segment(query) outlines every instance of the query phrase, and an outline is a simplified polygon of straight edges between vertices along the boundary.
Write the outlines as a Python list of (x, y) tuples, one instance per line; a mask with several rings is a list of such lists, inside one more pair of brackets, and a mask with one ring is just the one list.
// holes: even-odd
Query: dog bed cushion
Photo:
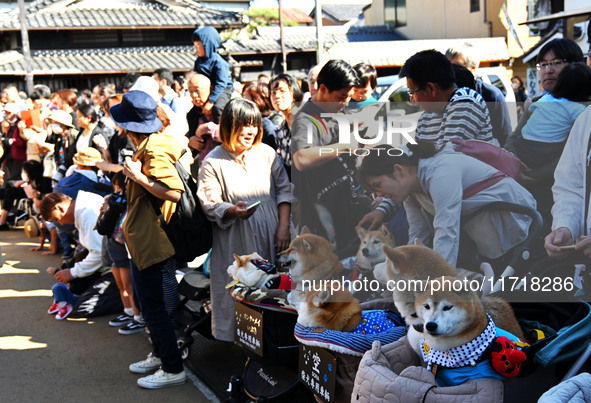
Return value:
[(291, 311), (295, 312), (295, 308), (287, 301), (288, 292), (286, 290), (259, 288), (249, 287), (241, 283), (237, 283), (231, 288), (230, 293), (233, 298), (242, 302), (264, 308), (278, 309)]
[(302, 326), (297, 322), (294, 331), (295, 336), (301, 344), (325, 348), (336, 352), (358, 356), (362, 356), (366, 351), (371, 349), (373, 341), (379, 340), (384, 344), (392, 343), (405, 335), (406, 328), (403, 320), (398, 313), (380, 310), (371, 310), (362, 312), (363, 319), (359, 326), (354, 330), (350, 332), (343, 332), (319, 328), (310, 328)]

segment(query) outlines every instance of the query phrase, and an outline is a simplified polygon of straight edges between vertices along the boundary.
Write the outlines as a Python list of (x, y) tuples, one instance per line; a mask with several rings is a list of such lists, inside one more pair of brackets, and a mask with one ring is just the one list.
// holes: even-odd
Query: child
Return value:
[[(116, 226), (113, 234), (108, 236), (107, 240), (103, 242), (102, 259), (105, 266), (110, 267), (113, 274), (120, 293), (121, 300), (124, 308), (123, 313), (109, 322), (109, 326), (119, 327), (118, 333), (126, 335), (144, 331), (145, 324), (134, 302), (133, 295), (133, 290), (129, 260), (124, 243), (124, 239), (122, 231), (122, 224), (126, 215), (126, 210), (121, 215)], [(125, 176), (121, 170), (113, 175), (112, 183), (115, 192), (109, 196), (114, 197), (125, 194)], [(106, 198), (101, 211), (105, 208), (107, 203)]]
[[(59, 243), (59, 239), (55, 225), (53, 223), (43, 220), (39, 220), (40, 228), (40, 233), (39, 238), (40, 242), (38, 247), (34, 247), (29, 249), (31, 251), (42, 251), (42, 255), (54, 255), (60, 252), (62, 248)], [(44, 249), (45, 240), (48, 239), (49, 234), (50, 245), (48, 250), (46, 252)]]
[(538, 101), (531, 105), (530, 109), (533, 113), (522, 130), (522, 137), (515, 139), (514, 143), (515, 153), (530, 169), (539, 167), (560, 157), (569, 133), (577, 117), (584, 111), (585, 106), (579, 102), (587, 102), (591, 93), (591, 68), (583, 63), (571, 63), (562, 70), (551, 93), (542, 96)]
[(215, 123), (219, 123), (219, 118), (224, 107), (230, 99), (233, 91), (233, 84), (228, 64), (217, 51), (221, 43), (219, 35), (216, 29), (210, 26), (206, 26), (195, 30), (192, 37), (196, 52), (198, 56), (194, 65), (194, 71), (204, 75), (210, 79), (211, 83), (211, 91), (207, 102), (202, 108), (205, 113), (213, 113), (213, 118)]
[(359, 77), (359, 85), (353, 88), (353, 92), (348, 108), (362, 108), (378, 101), (372, 96), (372, 95), (377, 85), (377, 72), (374, 66), (364, 63), (359, 63), (353, 67)]

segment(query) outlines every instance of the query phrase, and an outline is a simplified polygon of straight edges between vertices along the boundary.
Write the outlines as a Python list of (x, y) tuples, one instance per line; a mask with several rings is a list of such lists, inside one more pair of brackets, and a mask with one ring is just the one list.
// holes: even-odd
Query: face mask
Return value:
[(63, 133), (63, 129), (60, 124), (55, 123), (51, 123), (51, 128), (52, 132), (56, 134), (60, 134)]
[(30, 181), (29, 180), (29, 178), (26, 172), (22, 172), (21, 175), (21, 179), (26, 182)]
[(511, 85), (514, 90), (520, 89), (519, 88), (519, 83), (512, 83)]
[(16, 122), (17, 121), (17, 117), (16, 115), (11, 118), (9, 120), (8, 118), (8, 122), (12, 124)]

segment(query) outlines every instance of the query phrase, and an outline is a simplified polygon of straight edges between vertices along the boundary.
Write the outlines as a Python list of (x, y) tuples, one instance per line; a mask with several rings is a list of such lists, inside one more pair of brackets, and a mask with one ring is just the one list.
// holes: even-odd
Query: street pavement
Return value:
[(137, 375), (130, 373), (128, 369), (130, 363), (144, 359), (152, 349), (145, 333), (123, 336), (107, 323), (116, 315), (86, 319), (68, 319), (60, 322), (46, 312), (52, 301), (51, 287), (56, 281), (44, 271), (49, 266), (59, 266), (62, 259), (58, 256), (44, 256), (39, 252), (30, 252), (29, 248), (38, 245), (38, 238), (27, 238), (22, 229), (0, 232), (0, 245), (5, 264), (0, 269), (0, 379), (0, 399), (4, 402), (138, 402), (143, 401), (206, 402), (216, 398), (205, 388), (197, 388), (200, 383), (191, 373), (185, 385), (155, 390), (147, 390), (136, 386)]

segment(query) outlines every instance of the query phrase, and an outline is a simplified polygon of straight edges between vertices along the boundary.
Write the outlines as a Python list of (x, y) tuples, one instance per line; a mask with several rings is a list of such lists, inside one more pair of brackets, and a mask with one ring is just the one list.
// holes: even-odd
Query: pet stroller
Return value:
[(243, 393), (250, 399), (258, 401), (273, 399), (284, 401), (297, 395), (297, 399), (292, 401), (313, 401), (311, 395), (305, 393), (304, 388), (298, 388), (298, 359), (299, 345), (294, 336), (293, 330), (296, 324), (297, 314), (295, 310), (287, 301), (287, 292), (282, 290), (271, 290), (251, 288), (239, 283), (232, 287), (230, 292), (235, 301), (235, 322), (236, 340), (238, 344), (242, 345), (247, 353), (248, 357), (241, 377), (233, 377), (232, 386), (232, 401), (244, 401)]
[(195, 331), (208, 338), (213, 339), (211, 331), (210, 280), (205, 269), (207, 261), (203, 266), (186, 273), (178, 284), (178, 291), (181, 297), (180, 303), (172, 314), (173, 319), (180, 327), (177, 331), (177, 342), (182, 355), (183, 360), (188, 359), (190, 352), (190, 348), (194, 341), (192, 334)]
[[(462, 217), (461, 228), (460, 252), (458, 256), (458, 267), (473, 269), (479, 267), (481, 263), (486, 262), (490, 264), (493, 269), (497, 283), (495, 283), (493, 291), (499, 291), (498, 277), (507, 277), (527, 274), (532, 261), (539, 260), (543, 253), (543, 241), (540, 245), (541, 236), (541, 232), (543, 221), (541, 216), (537, 210), (524, 206), (513, 203), (501, 201), (496, 201), (486, 205), (469, 215)], [(526, 238), (516, 246), (499, 258), (494, 259), (490, 259), (477, 253), (477, 249), (472, 241), (465, 232), (465, 226), (474, 218), (483, 213), (496, 211), (508, 212), (529, 217), (531, 221)]]
[(398, 313), (389, 309), (395, 309), (391, 298), (362, 302), (362, 321), (358, 328), (351, 332), (343, 332), (319, 328), (309, 328), (296, 324), (294, 332), (296, 338), (302, 345), (304, 361), (309, 356), (316, 359), (322, 374), (318, 382), (310, 371), (306, 371), (308, 366), (304, 364), (300, 380), (315, 392), (316, 400), (340, 402), (349, 402), (351, 397), (355, 377), (359, 364), (364, 353), (371, 348), (373, 341), (378, 340), (385, 344), (392, 343), (404, 336), (406, 331), (406, 325)]

